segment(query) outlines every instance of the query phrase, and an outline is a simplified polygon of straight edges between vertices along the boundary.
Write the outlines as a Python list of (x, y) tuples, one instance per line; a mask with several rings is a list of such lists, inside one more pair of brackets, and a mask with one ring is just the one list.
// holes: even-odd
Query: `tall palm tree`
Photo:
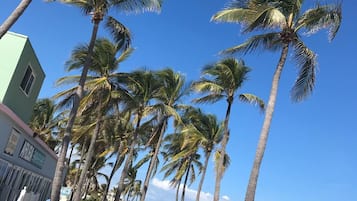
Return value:
[[(121, 48), (106, 39), (98, 39), (95, 44), (92, 61), (92, 65), (90, 69), (95, 75), (93, 76), (89, 76), (85, 84), (87, 92), (84, 98), (82, 99), (80, 107), (81, 113), (85, 114), (88, 110), (91, 115), (93, 107), (97, 117), (94, 123), (90, 123), (93, 127), (95, 126), (84, 164), (77, 186), (82, 186), (85, 179), (86, 173), (91, 163), (94, 152), (96, 141), (101, 129), (101, 126), (104, 120), (103, 118), (105, 114), (111, 106), (112, 98), (113, 93), (119, 92), (115, 83), (113, 83), (114, 78), (119, 75), (113, 72), (119, 67), (119, 63), (123, 61), (130, 56), (132, 49), (126, 49), (117, 59), (116, 56)], [(88, 53), (87, 46), (80, 46), (73, 54), (73, 59), (69, 63), (69, 69), (74, 69), (82, 66)], [(59, 83), (73, 82), (78, 80), (80, 76), (69, 76), (59, 80)], [(74, 201), (79, 201), (81, 196), (81, 188), (77, 188), (74, 194)], [(59, 96), (66, 95), (68, 91), (72, 94), (73, 93), (73, 89), (60, 93)]]
[[(78, 110), (79, 105), (84, 93), (84, 87), (87, 76), (88, 70), (91, 65), (94, 45), (96, 40), (100, 22), (107, 16), (110, 9), (114, 8), (121, 11), (128, 12), (151, 11), (160, 11), (161, 7), (161, 0), (100, 0), (96, 1), (88, 0), (60, 0), (64, 3), (74, 5), (80, 8), (84, 14), (91, 15), (91, 20), (93, 24), (92, 32), (88, 48), (88, 54), (84, 61), (83, 67), (74, 98), (72, 107), (62, 143), (62, 148), (58, 160), (53, 181), (51, 195), (51, 200), (55, 201), (59, 200), (59, 197), (63, 172), (68, 146), (69, 146), (72, 129)], [(116, 42), (121, 44), (124, 49), (129, 47), (131, 42), (131, 38), (129, 30), (120, 22), (109, 16), (106, 25), (114, 36)]]
[(31, 0), (22, 0), (10, 15), (3, 23), (0, 27), (0, 39), (2, 38), (11, 27), (18, 19), (23, 13), (30, 4), (33, 1)]
[(200, 201), (200, 195), (204, 181), (209, 160), (211, 154), (215, 149), (216, 146), (221, 142), (223, 134), (224, 129), (222, 123), (218, 122), (216, 116), (209, 114), (205, 114), (199, 109), (195, 109), (191, 112), (187, 113), (189, 117), (191, 123), (183, 127), (182, 133), (185, 135), (184, 146), (187, 149), (192, 149), (199, 146), (203, 149), (205, 156), (204, 164), (202, 168), (202, 173), (200, 181), (198, 187), (196, 197), (196, 201)]
[(184, 77), (180, 73), (175, 73), (172, 69), (169, 68), (156, 72), (159, 82), (161, 85), (159, 92), (153, 97), (159, 102), (152, 107), (159, 111), (160, 122), (157, 131), (153, 133), (154, 135), (149, 139), (157, 138), (153, 151), (150, 162), (149, 167), (145, 179), (144, 184), (141, 190), (141, 201), (145, 201), (147, 191), (149, 186), (150, 179), (153, 174), (155, 167), (157, 167), (157, 161), (159, 152), (162, 142), (163, 136), (167, 128), (168, 121), (170, 117), (174, 117), (177, 122), (180, 118), (177, 110), (184, 107), (181, 102), (183, 97), (188, 94), (188, 87), (185, 87), (185, 81)]
[[(212, 65), (207, 65), (203, 70), (202, 74), (208, 77), (203, 77), (198, 81), (193, 83), (192, 87), (195, 91), (203, 93), (202, 97), (194, 99), (194, 102), (201, 103), (209, 102), (213, 103), (223, 99), (227, 100), (227, 106), (225, 118), (224, 123), (224, 133), (223, 138), (221, 142), (221, 156), (226, 156), (226, 147), (228, 142), (229, 136), (229, 128), (228, 128), (231, 109), (237, 90), (242, 87), (243, 82), (247, 79), (247, 75), (250, 70), (245, 64), (242, 60), (239, 61), (233, 58), (226, 58)], [(215, 190), (214, 197), (214, 201), (219, 201), (220, 186), (221, 180), (223, 176), (223, 167), (224, 157), (220, 157), (218, 161), (218, 166), (216, 176)], [(247, 102), (259, 105), (260, 108), (263, 109), (264, 105), (263, 101), (256, 96), (251, 94), (240, 94), (239, 99), (244, 102)]]
[(314, 33), (324, 28), (329, 28), (329, 41), (333, 40), (339, 29), (342, 19), (341, 8), (341, 4), (323, 5), (319, 4), (315, 7), (302, 12), (302, 8), (303, 0), (289, 0), (285, 1), (271, 0), (243, 0), (236, 1), (229, 7), (215, 14), (212, 19), (219, 22), (231, 22), (240, 23), (245, 25), (244, 33), (263, 30), (263, 34), (259, 34), (252, 37), (242, 44), (228, 49), (223, 52), (228, 53), (233, 53), (237, 52), (248, 53), (260, 48), (261, 49), (276, 51), (281, 50), (280, 57), (273, 76), (272, 84), (264, 120), (260, 135), (253, 166), (250, 177), (245, 200), (250, 201), (254, 200), (258, 176), (267, 141), (276, 101), (280, 76), (287, 58), (289, 50), (293, 50), (294, 59), (296, 60), (299, 71), (296, 81), (292, 89), (292, 99), (295, 101), (300, 101), (307, 97), (314, 89), (316, 61), (316, 54), (307, 47), (303, 42), (299, 33), (303, 30), (310, 34)]

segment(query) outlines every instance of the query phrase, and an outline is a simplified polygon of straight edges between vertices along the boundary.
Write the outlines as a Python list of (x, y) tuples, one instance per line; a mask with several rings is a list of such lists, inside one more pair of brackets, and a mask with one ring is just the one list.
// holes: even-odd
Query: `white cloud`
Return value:
[[(170, 200), (174, 200), (175, 198), (176, 193), (176, 189), (171, 187), (170, 184), (169, 180), (160, 180), (156, 178), (155, 177), (152, 181), (148, 191), (147, 198), (148, 201), (155, 201)], [(195, 201), (197, 190), (189, 188), (186, 187), (186, 191), (185, 198), (186, 201)], [(213, 199), (213, 195), (210, 193), (201, 191), (200, 197), (200, 201), (210, 201)], [(230, 199), (227, 195), (223, 195), (225, 196), (222, 196), (221, 201), (229, 201)], [(179, 186), (182, 190), (183, 185)], [(180, 190), (180, 194), (181, 196), (181, 192)]]

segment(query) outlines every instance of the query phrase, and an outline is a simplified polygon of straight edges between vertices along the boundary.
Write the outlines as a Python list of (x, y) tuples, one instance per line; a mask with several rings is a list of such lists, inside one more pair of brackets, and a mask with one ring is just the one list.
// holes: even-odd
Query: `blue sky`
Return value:
[[(325, 30), (304, 39), (307, 45), (318, 54), (318, 68), (316, 88), (311, 96), (301, 103), (292, 103), (289, 93), (295, 79), (297, 70), (292, 59), (288, 60), (281, 78), (279, 93), (269, 140), (258, 183), (256, 201), (334, 201), (338, 200), (357, 201), (357, 139), (356, 104), (357, 94), (356, 85), (357, 64), (355, 47), (357, 43), (357, 38), (352, 36), (357, 32), (355, 19), (357, 19), (356, 2), (345, 0), (343, 4), (343, 22), (339, 33), (333, 43), (328, 43)], [(188, 80), (198, 79), (202, 66), (220, 60), (219, 51), (244, 41), (247, 37), (240, 34), (241, 29), (239, 25), (210, 23), (210, 18), (213, 14), (223, 8), (227, 1), (217, 0), (183, 0), (179, 1), (164, 1), (163, 11), (159, 14), (126, 15), (115, 13), (116, 18), (126, 25), (133, 33), (133, 45), (136, 49), (131, 57), (119, 67), (121, 71), (129, 71), (143, 67), (150, 69), (159, 69), (169, 66), (186, 75)], [(78, 9), (58, 3), (45, 3), (41, 1), (34, 1), (10, 31), (28, 35), (47, 76), (39, 97), (50, 97), (60, 90), (53, 85), (56, 79), (69, 74), (64, 71), (63, 63), (69, 58), (73, 46), (89, 41), (91, 26), (89, 18), (81, 14)], [(230, 126), (231, 134), (228, 149), (232, 162), (223, 179), (221, 194), (234, 201), (243, 200), (264, 114), (260, 114), (254, 107), (236, 102), (233, 108)], [(260, 52), (242, 57), (252, 70), (247, 81), (240, 92), (254, 93), (267, 101), (273, 72), (278, 59), (279, 53)], [(19, 1), (8, 0), (0, 2), (0, 22), (6, 18)], [(163, 195), (172, 196), (163, 186), (166, 182), (158, 182), (163, 178), (158, 174), (156, 184), (150, 189), (153, 194), (160, 192), (161, 197), (150, 201), (161, 201)], [(203, 191), (213, 194), (214, 184), (213, 167), (210, 165)], [(206, 112), (214, 113), (223, 120), (225, 105), (222, 103), (210, 107), (204, 106)], [(190, 188), (195, 189), (198, 184), (193, 184)], [(305, 1), (309, 7), (312, 1)], [(105, 30), (98, 35), (105, 36)]]

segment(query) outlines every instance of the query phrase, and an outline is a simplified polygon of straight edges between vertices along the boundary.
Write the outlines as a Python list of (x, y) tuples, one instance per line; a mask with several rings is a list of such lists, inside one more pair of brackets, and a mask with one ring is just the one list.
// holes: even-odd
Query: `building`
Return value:
[(0, 201), (13, 201), (17, 199), (22, 189), (26, 189), (26, 193), (32, 195), (33, 200), (43, 201), (49, 198), (52, 180), (54, 175), (57, 159), (56, 155), (27, 125), (30, 120), (32, 111), (42, 85), (45, 75), (36, 56), (28, 37), (18, 34), (8, 32), (0, 41), (0, 138)]

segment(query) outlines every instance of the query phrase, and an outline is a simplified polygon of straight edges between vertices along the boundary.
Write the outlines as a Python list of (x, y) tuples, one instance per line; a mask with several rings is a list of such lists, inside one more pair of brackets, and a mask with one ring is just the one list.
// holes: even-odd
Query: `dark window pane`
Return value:
[(28, 94), (31, 88), (34, 78), (35, 77), (31, 74), (30, 78), (27, 85), (25, 90), (26, 94)]

